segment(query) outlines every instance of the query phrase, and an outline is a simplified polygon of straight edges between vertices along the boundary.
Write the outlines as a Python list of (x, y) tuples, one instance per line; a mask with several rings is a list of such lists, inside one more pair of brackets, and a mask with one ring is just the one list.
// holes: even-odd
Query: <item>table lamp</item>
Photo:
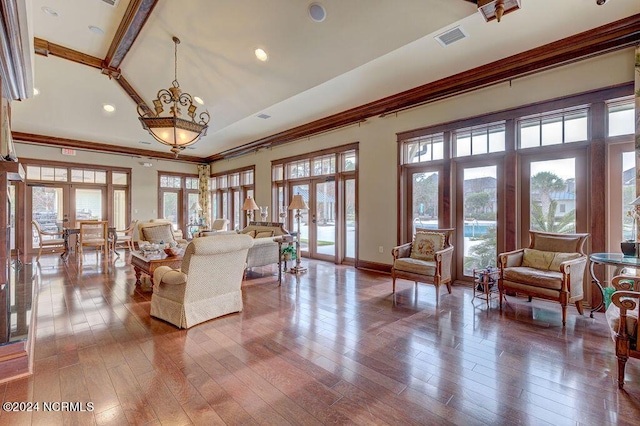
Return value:
[(288, 208), (290, 210), (296, 210), (295, 216), (294, 216), (297, 221), (297, 232), (296, 265), (290, 269), (290, 272), (296, 274), (306, 272), (306, 268), (302, 267), (301, 264), (300, 236), (301, 220), (302, 215), (300, 210), (308, 210), (309, 208), (307, 204), (303, 198), (301, 194), (295, 194)]
[(248, 196), (245, 200), (242, 210), (246, 211), (247, 217), (247, 224), (253, 220), (254, 210), (258, 210), (259, 208), (252, 197)]

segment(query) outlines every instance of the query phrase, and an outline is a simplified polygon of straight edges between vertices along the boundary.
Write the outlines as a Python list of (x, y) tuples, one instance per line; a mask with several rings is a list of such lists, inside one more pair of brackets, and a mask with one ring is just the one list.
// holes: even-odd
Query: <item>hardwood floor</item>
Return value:
[[(493, 301), (489, 310), (484, 301), (472, 301), (472, 288), (456, 285), (451, 295), (444, 292), (436, 306), (434, 287), (400, 280), (394, 304), (390, 276), (304, 259), (310, 270), (299, 278), (286, 274), (282, 287), (278, 287), (275, 267), (255, 268), (243, 284), (244, 311), (198, 325), (185, 331), (149, 316), (151, 291), (146, 287), (135, 287), (135, 274), (124, 258), (112, 264), (85, 262), (81, 267), (70, 260), (66, 268), (57, 255), (42, 256), (34, 376), (0, 384), (3, 402), (40, 402), (38, 412), (0, 412), (0, 424), (93, 424), (104, 425), (141, 424), (183, 425), (192, 424), (460, 424), (534, 424), (572, 425), (639, 424), (640, 420), (640, 362), (628, 361), (625, 391), (619, 391), (616, 382), (616, 359), (603, 314), (579, 316), (574, 306), (569, 308), (567, 327), (562, 329), (560, 306), (549, 302), (511, 298), (502, 315)], [(92, 402), (93, 412), (43, 411), (43, 402)]]

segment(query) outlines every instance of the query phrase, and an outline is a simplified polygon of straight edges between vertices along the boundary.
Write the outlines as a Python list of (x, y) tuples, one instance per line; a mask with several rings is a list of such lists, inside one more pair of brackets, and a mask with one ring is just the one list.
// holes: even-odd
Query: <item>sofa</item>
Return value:
[(173, 269), (168, 266), (161, 266), (155, 269), (153, 276), (154, 287), (151, 302), (151, 316), (164, 320), (181, 328), (188, 328), (205, 321), (231, 313), (242, 311), (243, 307), (241, 285), (244, 273), (246, 254), (255, 241), (247, 235), (225, 235), (218, 238), (196, 238), (189, 243), (185, 251), (180, 270)]
[(248, 235), (254, 239), (254, 245), (248, 250), (247, 261), (247, 268), (263, 266), (278, 263), (279, 259), (278, 244), (273, 238), (289, 234), (282, 224), (277, 222), (251, 222), (245, 228), (239, 231), (204, 231), (199, 234), (202, 237), (212, 237), (234, 234), (241, 234)]

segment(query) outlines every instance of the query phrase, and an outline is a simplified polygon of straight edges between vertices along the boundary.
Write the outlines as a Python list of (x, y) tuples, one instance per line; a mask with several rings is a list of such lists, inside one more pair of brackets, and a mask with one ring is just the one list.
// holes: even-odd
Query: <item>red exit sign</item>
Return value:
[(77, 155), (76, 154), (76, 150), (75, 149), (67, 148), (62, 148), (61, 151), (62, 151), (62, 155), (73, 156)]

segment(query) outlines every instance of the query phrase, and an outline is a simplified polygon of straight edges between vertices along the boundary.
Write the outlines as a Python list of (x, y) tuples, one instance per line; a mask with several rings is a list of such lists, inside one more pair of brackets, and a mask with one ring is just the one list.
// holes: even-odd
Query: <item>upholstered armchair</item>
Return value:
[(454, 229), (427, 229), (417, 228), (413, 241), (396, 247), (392, 249), (393, 261), (392, 271), (393, 293), (395, 293), (397, 277), (414, 281), (416, 286), (419, 282), (434, 284), (436, 293), (436, 301), (439, 297), (439, 285), (445, 284), (449, 293), (451, 293), (452, 272), (451, 272), (454, 248), (451, 242)]
[(163, 219), (155, 219), (148, 222), (138, 222), (138, 241), (139, 245), (146, 243), (158, 243), (162, 241), (169, 243), (173, 241), (177, 243), (186, 244), (187, 240), (183, 238), (182, 231), (173, 229), (173, 224), (170, 222)]
[(583, 281), (587, 263), (587, 257), (583, 251), (584, 243), (590, 234), (558, 234), (534, 231), (530, 231), (530, 247), (500, 254), (498, 258), (501, 271), (498, 286), (500, 294), (500, 310), (506, 292), (514, 292), (529, 296), (529, 300), (536, 297), (559, 302), (562, 309), (562, 323), (565, 327), (568, 304), (574, 303), (579, 313), (583, 315), (582, 300), (584, 296)]
[(151, 316), (162, 319), (175, 325), (180, 328), (187, 328), (211, 319), (231, 313), (242, 311), (243, 306), (241, 288), (248, 250), (253, 244), (253, 239), (248, 235), (222, 235), (215, 238), (197, 238), (191, 241), (186, 248), (180, 270), (174, 270), (167, 266), (160, 266), (154, 271), (153, 280), (154, 284), (151, 302)]
[(227, 231), (228, 227), (229, 221), (228, 219), (218, 218), (219, 219), (215, 219), (212, 223), (211, 230), (218, 231)]
[(638, 325), (640, 290), (640, 277), (620, 275), (612, 279), (611, 285), (616, 290), (611, 297), (611, 302), (606, 311), (606, 318), (611, 330), (612, 338), (615, 344), (615, 351), (617, 359), (617, 365), (618, 387), (623, 390), (626, 363), (629, 358), (640, 358), (640, 351), (638, 347)]

